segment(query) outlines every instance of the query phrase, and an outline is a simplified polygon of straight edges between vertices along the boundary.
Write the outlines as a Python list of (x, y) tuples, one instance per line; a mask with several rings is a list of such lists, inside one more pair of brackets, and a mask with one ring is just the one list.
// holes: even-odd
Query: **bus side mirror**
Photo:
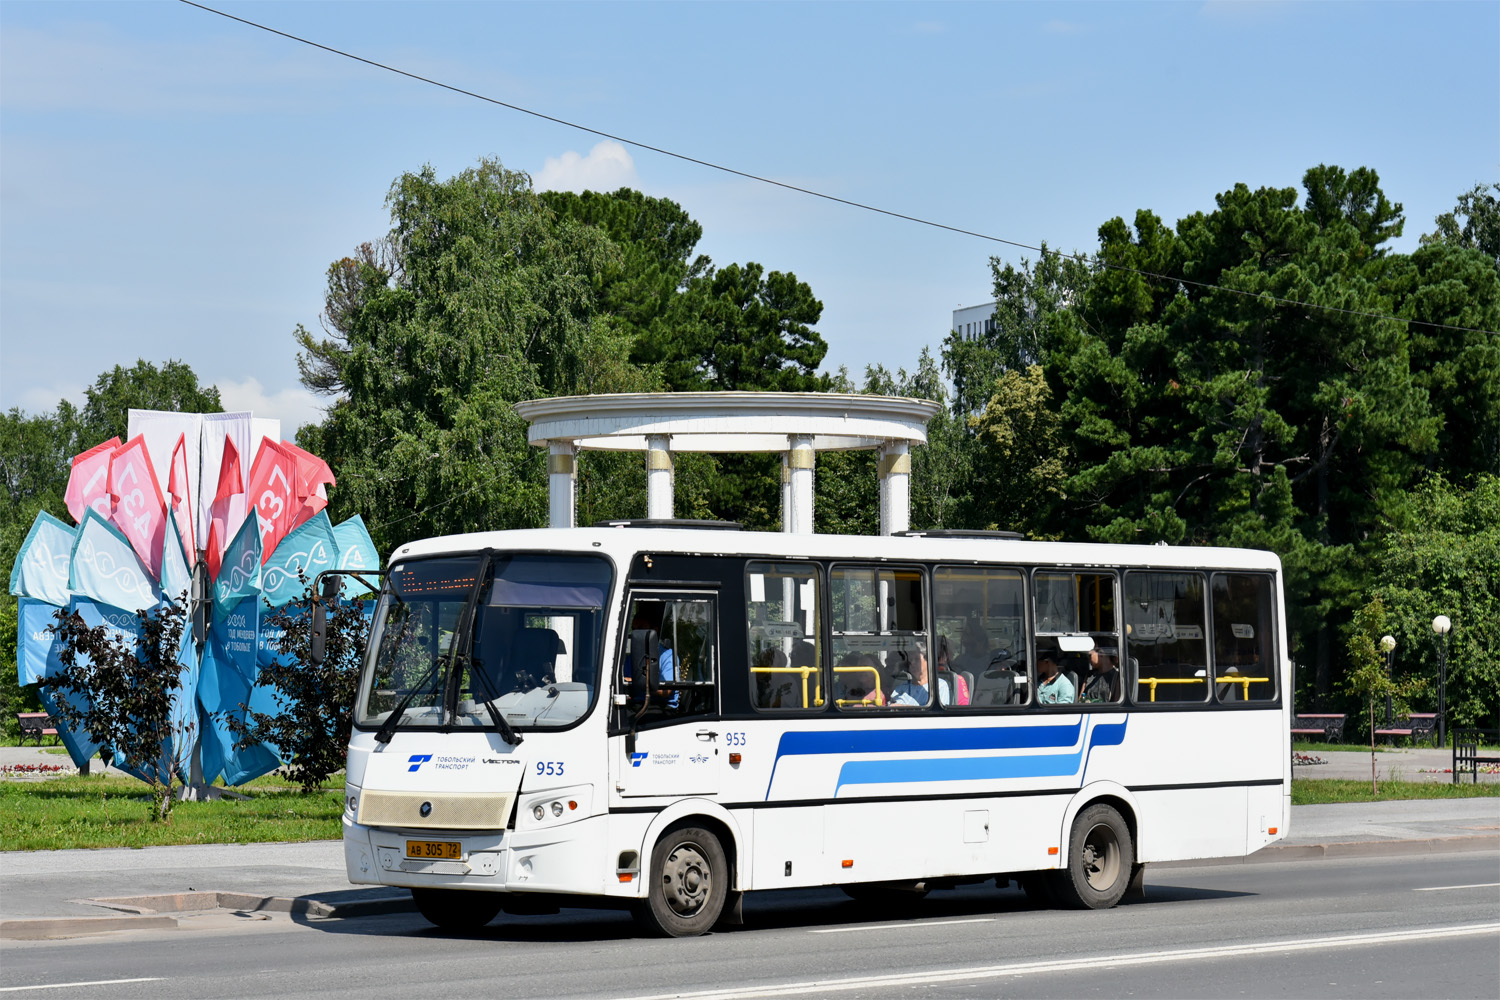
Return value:
[(318, 578), (320, 597), (314, 602), (310, 643), (310, 659), (314, 665), (321, 665), (326, 658), (327, 609), (338, 597), (342, 583), (341, 575), (335, 572), (325, 572)]

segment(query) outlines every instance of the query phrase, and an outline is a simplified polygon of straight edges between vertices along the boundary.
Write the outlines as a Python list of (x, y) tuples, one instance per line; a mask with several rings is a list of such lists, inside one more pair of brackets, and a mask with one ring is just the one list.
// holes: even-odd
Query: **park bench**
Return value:
[(1466, 770), (1473, 775), (1473, 782), (1477, 784), (1478, 768), (1479, 764), (1500, 764), (1500, 755), (1492, 753), (1481, 755), (1478, 749), (1487, 736), (1491, 742), (1500, 741), (1500, 730), (1460, 730), (1453, 733), (1453, 758), (1452, 771), (1454, 783), (1459, 783), (1461, 774)]
[(1409, 713), (1401, 724), (1387, 728), (1377, 728), (1374, 735), (1388, 739), (1396, 737), (1410, 737), (1415, 742), (1420, 738), (1433, 735), (1436, 725), (1437, 713)]
[(32, 712), (28, 713), (16, 713), (16, 718), (20, 729), (19, 744), (24, 746), (24, 741), (29, 737), (35, 739), (37, 746), (41, 745), (42, 736), (52, 736), (55, 742), (59, 739), (56, 720), (47, 713), (43, 712)]
[(1316, 737), (1326, 742), (1341, 743), (1345, 721), (1345, 714), (1297, 714), (1290, 732), (1293, 736)]

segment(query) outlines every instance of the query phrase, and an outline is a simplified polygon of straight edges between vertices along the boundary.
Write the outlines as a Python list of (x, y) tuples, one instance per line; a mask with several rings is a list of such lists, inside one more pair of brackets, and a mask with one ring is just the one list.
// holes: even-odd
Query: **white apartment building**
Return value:
[(952, 331), (968, 338), (994, 331), (994, 313), (996, 304), (993, 300), (983, 304), (955, 309), (952, 314)]

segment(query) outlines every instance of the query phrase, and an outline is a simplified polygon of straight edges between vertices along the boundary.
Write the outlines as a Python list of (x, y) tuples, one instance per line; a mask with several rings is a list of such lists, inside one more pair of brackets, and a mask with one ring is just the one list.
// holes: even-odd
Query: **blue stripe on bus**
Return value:
[(1085, 720), (1081, 717), (1076, 724), (1048, 725), (1019, 725), (979, 728), (923, 728), (919, 729), (786, 732), (781, 737), (767, 790), (768, 800), (777, 767), (782, 757), (845, 754), (863, 754), (935, 751), (1034, 749), (1071, 747), (1079, 744)]
[[(847, 762), (841, 767), (834, 794), (836, 798), (843, 787), (850, 785), (936, 782), (1072, 776), (1079, 773), (1080, 760), (1087, 769), (1084, 747), (1080, 747), (1077, 751), (1065, 754), (855, 761)], [(1087, 750), (1090, 757), (1093, 747), (1122, 745), (1129, 718), (1120, 722), (1095, 725), (1089, 735)], [(1047, 727), (1074, 732), (1070, 727)]]

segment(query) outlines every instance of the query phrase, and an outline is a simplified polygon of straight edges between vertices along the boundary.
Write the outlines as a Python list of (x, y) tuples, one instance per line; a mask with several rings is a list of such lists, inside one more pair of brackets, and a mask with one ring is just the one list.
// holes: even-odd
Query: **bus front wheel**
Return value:
[(1082, 810), (1075, 819), (1070, 836), (1067, 867), (1052, 873), (1051, 888), (1058, 902), (1073, 908), (1105, 909), (1117, 904), (1129, 886), (1135, 865), (1133, 841), (1128, 825), (1112, 806), (1096, 803)]
[(487, 925), (501, 911), (503, 899), (500, 893), (433, 888), (413, 888), (411, 891), (415, 905), (424, 918), (440, 928), (457, 931), (475, 931)]
[(696, 936), (707, 932), (719, 918), (730, 888), (727, 860), (718, 838), (703, 828), (683, 827), (665, 833), (653, 848), (649, 876), (648, 896), (637, 905), (636, 916), (650, 932), (663, 936), (678, 937)]

